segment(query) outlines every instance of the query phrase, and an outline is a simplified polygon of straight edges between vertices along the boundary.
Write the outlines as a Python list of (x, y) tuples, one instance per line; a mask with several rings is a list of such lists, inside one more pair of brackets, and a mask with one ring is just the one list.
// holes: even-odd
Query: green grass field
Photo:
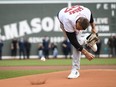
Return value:
[[(50, 66), (59, 65), (57, 66), (62, 65), (70, 65), (72, 61), (72, 59), (49, 59), (44, 62), (43, 62), (38, 59), (31, 59), (29, 60), (4, 60), (0, 61), (0, 66)], [(82, 58), (81, 61), (81, 65), (94, 65), (98, 64), (103, 65), (112, 65), (116, 64), (116, 58), (96, 58), (91, 61), (86, 60), (88, 59)]]
[[(70, 59), (50, 59), (44, 62), (43, 62), (38, 59), (31, 59), (29, 60), (1, 60), (0, 63), (0, 67), (5, 66), (58, 66), (67, 65), (71, 66), (71, 64), (72, 60)], [(58, 70), (0, 70), (0, 79), (4, 79), (16, 77), (28, 75), (38, 74), (45, 73), (54, 72)], [(90, 61), (89, 61), (86, 59), (82, 58), (81, 61), (81, 65), (116, 65), (116, 58), (95, 58), (94, 60)]]

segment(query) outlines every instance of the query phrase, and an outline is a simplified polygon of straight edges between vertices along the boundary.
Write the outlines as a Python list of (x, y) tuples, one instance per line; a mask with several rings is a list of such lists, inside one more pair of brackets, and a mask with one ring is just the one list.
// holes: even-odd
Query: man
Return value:
[(43, 47), (43, 53), (45, 58), (49, 59), (49, 53), (50, 45), (50, 41), (48, 36), (45, 36), (43, 39), (42, 45)]
[(97, 33), (96, 31), (94, 22), (91, 11), (87, 8), (83, 6), (77, 5), (67, 8), (63, 8), (58, 14), (58, 18), (60, 22), (60, 26), (64, 33), (64, 34), (69, 40), (73, 46), (73, 50), (72, 63), (72, 68), (71, 72), (68, 77), (69, 79), (73, 78), (77, 78), (80, 75), (78, 70), (80, 69), (80, 61), (81, 53), (85, 55), (85, 56), (88, 60), (92, 60), (95, 56), (91, 53), (87, 51), (87, 50), (82, 47), (82, 46), (85, 42), (85, 41), (81, 36), (81, 32), (86, 29), (89, 25), (90, 24), (92, 29), (92, 33)]
[(3, 41), (0, 37), (0, 60), (2, 60), (2, 52), (4, 44), (3, 45)]
[(24, 60), (25, 58), (25, 43), (24, 38), (20, 38), (19, 43), (18, 41), (19, 52), (19, 56), (20, 58), (18, 59), (22, 59), (22, 55)]
[(11, 56), (15, 58), (16, 58), (17, 54), (18, 42), (16, 38), (14, 38), (11, 43)]
[(31, 45), (31, 44), (28, 38), (26, 41), (25, 39), (25, 52), (27, 59), (30, 59)]

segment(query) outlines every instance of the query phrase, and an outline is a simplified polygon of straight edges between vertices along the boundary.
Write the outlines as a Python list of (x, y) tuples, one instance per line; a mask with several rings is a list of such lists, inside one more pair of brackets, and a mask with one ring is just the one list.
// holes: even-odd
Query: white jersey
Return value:
[(76, 29), (76, 19), (77, 21), (79, 17), (84, 17), (88, 19), (90, 22), (91, 12), (88, 8), (87, 8), (83, 6), (77, 5), (75, 6), (73, 6), (69, 8), (63, 8), (59, 13), (59, 20), (63, 23), (65, 31), (70, 32), (74, 32), (76, 30), (78, 32)]

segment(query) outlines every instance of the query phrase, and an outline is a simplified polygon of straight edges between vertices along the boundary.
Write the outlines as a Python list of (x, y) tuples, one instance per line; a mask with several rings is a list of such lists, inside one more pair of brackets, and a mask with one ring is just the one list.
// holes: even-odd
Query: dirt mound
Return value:
[(116, 87), (116, 83), (115, 85), (116, 79), (116, 70), (114, 69), (83, 69), (85, 70), (80, 70), (80, 74), (81, 74), (79, 78), (75, 79), (67, 79), (67, 77), (70, 72), (71, 71), (66, 71), (56, 72), (45, 74), (41, 74), (25, 76), (14, 78), (7, 79), (1, 80), (0, 81), (0, 87)]

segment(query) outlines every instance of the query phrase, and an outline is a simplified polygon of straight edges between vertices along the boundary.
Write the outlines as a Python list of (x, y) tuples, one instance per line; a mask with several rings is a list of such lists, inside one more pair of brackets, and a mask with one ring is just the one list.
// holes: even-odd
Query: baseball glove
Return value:
[(92, 33), (86, 38), (87, 40), (87, 44), (90, 48), (91, 47), (98, 42), (99, 38), (98, 39), (98, 34), (94, 33)]

